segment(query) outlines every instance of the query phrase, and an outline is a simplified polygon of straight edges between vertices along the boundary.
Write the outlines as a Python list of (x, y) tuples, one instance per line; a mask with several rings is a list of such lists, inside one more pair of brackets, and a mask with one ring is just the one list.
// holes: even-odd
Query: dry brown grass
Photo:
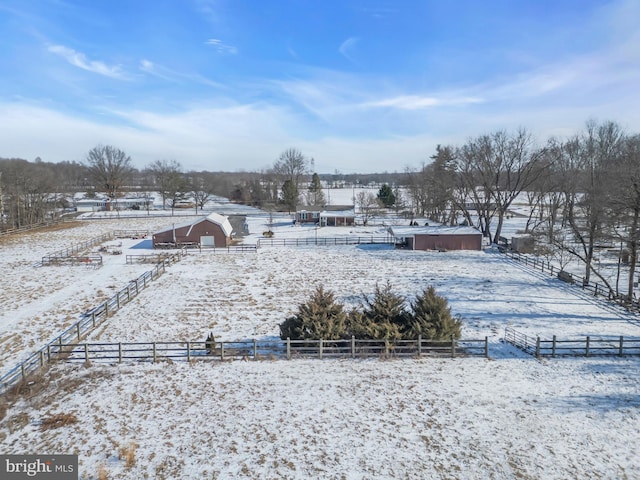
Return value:
[(72, 413), (59, 413), (57, 414), (53, 414), (43, 418), (41, 422), (40, 429), (41, 431), (45, 431), (51, 429), (58, 428), (70, 425), (78, 422), (77, 417)]
[(126, 468), (130, 468), (134, 466), (136, 462), (135, 455), (137, 449), (139, 445), (132, 441), (127, 444), (126, 446), (120, 447), (118, 457), (120, 460), (124, 460)]
[(109, 478), (109, 473), (107, 468), (103, 463), (99, 463), (97, 469), (97, 480), (108, 480)]

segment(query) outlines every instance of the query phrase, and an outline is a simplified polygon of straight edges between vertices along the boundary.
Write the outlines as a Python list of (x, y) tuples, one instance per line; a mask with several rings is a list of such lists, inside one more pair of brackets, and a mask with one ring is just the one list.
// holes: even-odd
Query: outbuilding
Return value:
[(216, 213), (211, 213), (205, 217), (201, 217), (192, 222), (176, 225), (175, 224), (168, 228), (153, 234), (152, 239), (154, 248), (162, 248), (182, 246), (217, 247), (226, 247), (231, 243), (232, 231), (231, 225), (227, 217)]
[(458, 250), (482, 250), (482, 233), (476, 229), (471, 227), (457, 226), (452, 227), (446, 226), (394, 226), (389, 228), (389, 233), (394, 237), (396, 245), (400, 248), (404, 248), (412, 250), (437, 250), (441, 251)]

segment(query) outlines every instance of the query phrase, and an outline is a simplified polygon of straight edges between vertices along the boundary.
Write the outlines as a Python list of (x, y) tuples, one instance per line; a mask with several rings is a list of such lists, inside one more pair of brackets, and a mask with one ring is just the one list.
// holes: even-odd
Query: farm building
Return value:
[(302, 224), (309, 223), (319, 224), (321, 226), (351, 226), (355, 224), (355, 214), (353, 206), (341, 205), (334, 205), (336, 206), (310, 207), (310, 210), (298, 210), (295, 217), (296, 223)]
[(482, 250), (482, 236), (481, 232), (471, 227), (455, 226), (457, 227), (437, 226), (394, 226), (389, 228), (389, 232), (395, 239), (396, 244), (400, 247), (415, 250)]
[(212, 213), (205, 217), (201, 217), (192, 222), (178, 225), (174, 225), (164, 230), (154, 233), (152, 237), (154, 248), (160, 248), (184, 245), (197, 245), (201, 247), (226, 247), (231, 243), (232, 228), (228, 218), (216, 213)]

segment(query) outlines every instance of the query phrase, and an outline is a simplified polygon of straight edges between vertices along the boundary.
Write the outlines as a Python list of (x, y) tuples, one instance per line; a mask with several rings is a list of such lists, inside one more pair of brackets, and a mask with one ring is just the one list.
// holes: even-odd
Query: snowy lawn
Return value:
[[(4, 453), (79, 453), (82, 479), (97, 478), (102, 471), (110, 478), (298, 478), (302, 479), (429, 478), (636, 478), (640, 463), (635, 446), (640, 425), (640, 360), (636, 358), (536, 360), (500, 341), (507, 325), (534, 336), (618, 335), (640, 336), (638, 318), (584, 294), (580, 289), (518, 264), (495, 252), (408, 252), (384, 246), (266, 247), (253, 254), (192, 253), (176, 264), (86, 340), (103, 342), (203, 340), (211, 330), (220, 341), (278, 336), (278, 326), (319, 283), (336, 293), (337, 300), (353, 307), (379, 283), (389, 281), (395, 291), (410, 299), (431, 284), (464, 319), (463, 338), (490, 338), (490, 359), (348, 360), (313, 360), (207, 363), (171, 363), (111, 366), (58, 364), (35, 383), (30, 394), (0, 408), (0, 447)], [(3, 372), (75, 321), (81, 312), (96, 305), (146, 270), (149, 265), (125, 265), (126, 253), (152, 253), (133, 248), (141, 241), (122, 240), (123, 255), (105, 257), (105, 266), (96, 270), (79, 267), (32, 267), (44, 255), (115, 229), (160, 229), (175, 220), (155, 218), (82, 222), (79, 227), (2, 241), (2, 271), (7, 288), (0, 293), (0, 364)], [(294, 226), (280, 219), (275, 237), (379, 233), (378, 228), (335, 229)], [(57, 429), (40, 430), (42, 419), (59, 412), (77, 420)], [(266, 217), (251, 217), (249, 244), (265, 229)]]

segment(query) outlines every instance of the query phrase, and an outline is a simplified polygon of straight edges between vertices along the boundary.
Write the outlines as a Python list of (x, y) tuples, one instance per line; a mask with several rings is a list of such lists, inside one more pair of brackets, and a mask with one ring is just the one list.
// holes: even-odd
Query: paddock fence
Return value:
[(294, 246), (317, 245), (325, 246), (332, 245), (348, 245), (371, 244), (389, 244), (393, 245), (395, 242), (392, 236), (343, 236), (341, 237), (315, 237), (293, 238), (272, 238), (266, 237), (258, 239), (257, 243), (258, 247), (269, 246)]
[(575, 338), (559, 338), (554, 334), (551, 339), (531, 336), (506, 327), (504, 340), (527, 353), (539, 357), (549, 357), (553, 358), (560, 357), (625, 356), (640, 356), (640, 337), (611, 336), (590, 336)]
[(0, 395), (7, 393), (12, 387), (26, 380), (29, 375), (37, 371), (49, 363), (53, 358), (61, 356), (65, 348), (70, 348), (103, 323), (114, 313), (134, 298), (152, 282), (165, 273), (167, 267), (181, 260), (186, 253), (183, 249), (169, 255), (149, 270), (130, 282), (109, 299), (94, 308), (83, 313), (80, 319), (44, 346), (0, 377)]
[(471, 340), (433, 341), (421, 339), (390, 342), (357, 339), (335, 340), (261, 340), (224, 341), (222, 342), (192, 341), (119, 343), (50, 343), (42, 354), (46, 363), (55, 361), (78, 362), (113, 363), (204, 360), (212, 361), (241, 360), (317, 358), (378, 358), (437, 357), (448, 358), (489, 357), (488, 337), (483, 339)]
[(626, 295), (617, 294), (609, 289), (606, 285), (596, 282), (588, 281), (583, 277), (563, 271), (558, 267), (543, 259), (533, 256), (525, 255), (505, 249), (501, 249), (509, 258), (530, 267), (550, 274), (570, 284), (574, 284), (589, 292), (596, 297), (602, 297), (636, 313), (640, 312), (640, 302), (635, 299), (631, 299)]
[[(68, 263), (77, 264), (95, 263), (93, 261), (96, 256), (78, 255), (92, 247), (113, 239), (114, 237), (113, 233), (107, 233), (93, 238), (81, 243), (75, 244), (71, 246), (42, 257), (41, 261), (41, 265), (56, 265)], [(102, 258), (100, 257), (98, 264), (102, 265)]]

